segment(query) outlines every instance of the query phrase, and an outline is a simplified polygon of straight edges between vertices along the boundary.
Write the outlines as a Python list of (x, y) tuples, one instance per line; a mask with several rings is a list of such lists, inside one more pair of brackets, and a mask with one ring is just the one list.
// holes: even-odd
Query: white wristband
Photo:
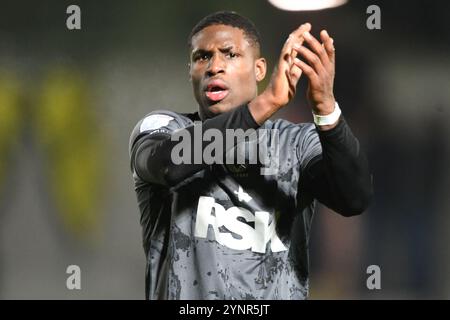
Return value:
[(335, 102), (335, 106), (334, 111), (330, 114), (324, 116), (320, 115), (313, 114), (314, 123), (319, 126), (328, 125), (334, 124), (339, 118), (341, 114), (341, 110), (337, 102)]

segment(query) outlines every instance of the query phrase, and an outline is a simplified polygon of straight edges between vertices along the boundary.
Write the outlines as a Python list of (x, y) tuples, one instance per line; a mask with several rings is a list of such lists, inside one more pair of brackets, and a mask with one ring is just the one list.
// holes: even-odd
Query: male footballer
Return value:
[[(348, 125), (334, 96), (335, 50), (333, 40), (325, 30), (320, 32), (320, 39), (312, 36), (310, 23), (304, 24), (290, 34), (283, 47), (269, 84), (264, 91), (258, 94), (256, 84), (265, 78), (267, 65), (260, 51), (260, 36), (252, 21), (234, 12), (216, 12), (202, 19), (193, 29), (189, 37), (190, 61), (190, 78), (199, 108), (197, 113), (181, 114), (166, 110), (153, 111), (138, 122), (130, 137), (131, 164), (143, 230), (143, 243), (147, 261), (146, 278), (146, 299), (306, 299), (308, 295), (308, 253), (310, 228), (317, 200), (343, 216), (359, 215), (368, 207), (372, 194), (372, 186), (367, 161)], [(312, 109), (314, 123), (295, 124), (282, 119), (272, 121), (268, 119), (293, 99), (298, 81), (304, 75), (308, 80), (307, 97)], [(228, 139), (235, 132), (254, 132), (243, 139)], [(255, 153), (250, 152), (257, 144), (257, 161), (252, 161)], [(210, 153), (214, 161), (205, 158)], [(217, 147), (211, 153), (212, 143)]]

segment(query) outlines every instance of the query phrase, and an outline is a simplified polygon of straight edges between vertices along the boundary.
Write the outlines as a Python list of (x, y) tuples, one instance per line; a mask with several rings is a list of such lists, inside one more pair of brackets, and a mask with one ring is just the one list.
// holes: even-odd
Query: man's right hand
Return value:
[(287, 105), (294, 96), (296, 91), (296, 87), (302, 73), (301, 69), (293, 62), (296, 58), (297, 52), (293, 47), (300, 48), (304, 41), (303, 36), (304, 32), (312, 30), (310, 23), (305, 23), (289, 35), (282, 49), (278, 63), (272, 74), (270, 82), (266, 89), (257, 97), (249, 103), (249, 109), (257, 123), (262, 124), (283, 106)]

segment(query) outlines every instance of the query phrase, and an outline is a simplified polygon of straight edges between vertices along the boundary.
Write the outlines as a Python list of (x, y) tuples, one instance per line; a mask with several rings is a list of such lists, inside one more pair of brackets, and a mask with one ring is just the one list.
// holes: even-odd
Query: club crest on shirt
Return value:
[(241, 176), (243, 175), (247, 175), (247, 165), (243, 164), (227, 164), (225, 165), (229, 172), (235, 175)]

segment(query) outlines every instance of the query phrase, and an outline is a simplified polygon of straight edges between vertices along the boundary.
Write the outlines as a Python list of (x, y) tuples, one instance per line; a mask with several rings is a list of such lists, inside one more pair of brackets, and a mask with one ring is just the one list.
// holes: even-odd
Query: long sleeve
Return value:
[(367, 208), (373, 195), (372, 177), (369, 171), (368, 163), (366, 157), (360, 148), (359, 142), (353, 134), (350, 128), (342, 116), (337, 126), (331, 130), (325, 131), (317, 130), (322, 148), (322, 154), (316, 157), (310, 161), (303, 173), (302, 187), (319, 201), (340, 214), (344, 216), (350, 216), (360, 214)]
[[(190, 160), (196, 157), (195, 152), (203, 154), (203, 150), (211, 142), (202, 140), (199, 150), (194, 147), (199, 142), (195, 132), (204, 132), (209, 129), (219, 130), (224, 138), (227, 129), (240, 129), (244, 130), (253, 129), (257, 129), (259, 126), (252, 117), (247, 105), (244, 105), (210, 119), (184, 127), (174, 125), (176, 119), (164, 127), (153, 126), (151, 131), (145, 131), (140, 136), (139, 134), (130, 142), (131, 146), (131, 164), (137, 175), (144, 181), (171, 187), (177, 184), (186, 178), (203, 169), (208, 166), (201, 158), (199, 163), (193, 162), (176, 164), (171, 157), (173, 150), (180, 141), (172, 141), (172, 137), (176, 131), (178, 136), (186, 137), (189, 140), (182, 142), (191, 146)], [(180, 133), (179, 130), (185, 130), (184, 134)], [(224, 154), (226, 152), (225, 148), (221, 148)], [(224, 155), (218, 155), (219, 158)]]

